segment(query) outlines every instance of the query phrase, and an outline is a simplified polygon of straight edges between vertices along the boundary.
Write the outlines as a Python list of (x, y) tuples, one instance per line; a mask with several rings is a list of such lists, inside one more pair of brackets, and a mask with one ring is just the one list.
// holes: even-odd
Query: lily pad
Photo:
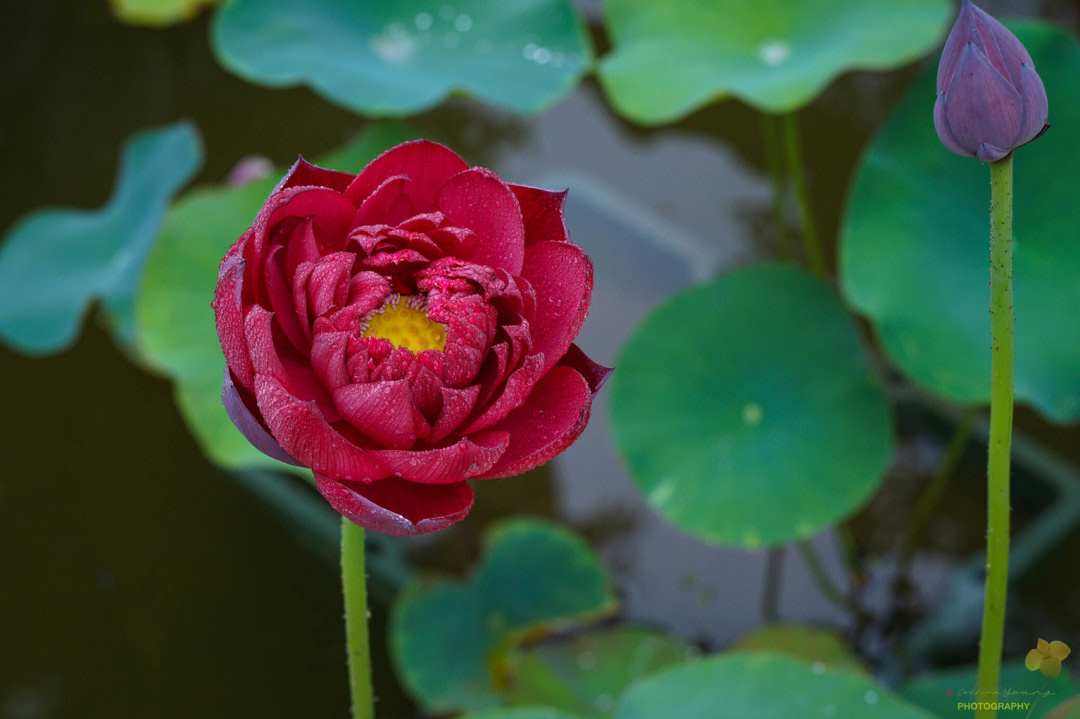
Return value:
[[(976, 667), (963, 668), (924, 675), (913, 679), (899, 688), (897, 693), (908, 700), (933, 712), (942, 717), (970, 716), (971, 712), (959, 712), (956, 703), (977, 701), (986, 696), (976, 694)], [(1039, 672), (1030, 672), (1024, 665), (1023, 660), (1006, 662), (1002, 667), (997, 701), (1034, 702), (1035, 694), (1043, 688), (1045, 677)], [(1050, 694), (1040, 699), (1031, 715), (1031, 719), (1038, 719), (1047, 715), (1064, 699), (1076, 695), (1080, 688), (1070, 674), (1064, 672), (1044, 687)]]
[(741, 719), (790, 719), (794, 717), (831, 717), (869, 719), (933, 719), (932, 715), (892, 694), (866, 675), (838, 670), (818, 671), (812, 666), (781, 655), (740, 653), (719, 655), (681, 666), (640, 681), (629, 689), (615, 712), (616, 719), (714, 719), (718, 717), (737, 717)]
[(288, 86), (305, 83), (331, 102), (365, 115), (399, 116), (431, 108), (458, 91), (519, 113), (539, 112), (568, 93), (588, 70), (592, 53), (584, 24), (568, 0), (453, 0), (406, 0), (399, 2), (355, 2), (351, 0), (309, 0), (301, 6), (290, 0), (234, 0), (217, 12), (211, 38), (218, 58), (227, 69), (253, 82), (271, 86)]
[(1060, 704), (1046, 715), (1046, 719), (1080, 719), (1080, 697), (1076, 697)]
[(626, 688), (638, 680), (695, 657), (696, 650), (679, 639), (638, 627), (614, 627), (590, 633), (564, 641), (556, 641), (515, 651), (507, 657), (505, 674), (501, 680), (503, 694), (509, 703), (522, 706), (549, 706), (582, 717), (608, 717)]
[(791, 624), (774, 624), (760, 627), (743, 637), (732, 647), (732, 651), (746, 651), (757, 652), (768, 651), (782, 654), (818, 667), (841, 669), (860, 673), (869, 674), (867, 668), (859, 658), (848, 651), (842, 639), (834, 632), (818, 628)]
[[(989, 172), (983, 163), (951, 154), (940, 143), (933, 127), (932, 110), (935, 97), (935, 68), (927, 67), (898, 105), (861, 162), (854, 181), (841, 233), (840, 282), (846, 299), (872, 322), (883, 347), (894, 364), (919, 385), (958, 404), (981, 404), (989, 401), (990, 371), (989, 263), (988, 256)], [(1008, 23), (1030, 52), (1050, 97), (1052, 127), (1043, 137), (1015, 152), (1015, 252), (1014, 265), (1016, 328), (1015, 395), (1055, 422), (1080, 419), (1080, 369), (1076, 349), (1080, 344), (1080, 293), (1076, 293), (1076, 278), (1080, 273), (1080, 206), (1075, 199), (1080, 182), (1080, 166), (1073, 160), (1080, 137), (1080, 45), (1068, 33), (1044, 23)]]
[(534, 708), (501, 708), (463, 715), (460, 719), (581, 719), (572, 715), (564, 714), (553, 709), (540, 707)]
[[(224, 364), (211, 305), (221, 258), (236, 239), (248, 228), (279, 177), (275, 176), (241, 187), (215, 186), (196, 189), (182, 197), (169, 211), (156, 246), (147, 263), (137, 301), (138, 349), (145, 362), (174, 379), (177, 402), (186, 421), (208, 456), (219, 465), (229, 468), (264, 467), (282, 469), (289, 467), (260, 453), (234, 428), (221, 401), (222, 371)], [(391, 146), (414, 136), (408, 129), (398, 126), (376, 127), (329, 157), (321, 158), (317, 164), (358, 173), (371, 158)]]
[(393, 606), (390, 619), (390, 650), (399, 677), (410, 694), (430, 712), (477, 711), (506, 703), (500, 693), (506, 665), (505, 654), (526, 639), (534, 639), (612, 614), (618, 608), (606, 567), (578, 537), (556, 525), (536, 520), (510, 520), (488, 531), (485, 552), (474, 575), (464, 582), (440, 581), (415, 582), (403, 591)]
[(191, 19), (207, 8), (217, 4), (221, 0), (110, 0), (114, 14), (122, 21), (134, 24), (157, 26), (165, 26)]
[(37, 354), (60, 351), (74, 342), (90, 303), (99, 300), (119, 342), (130, 345), (134, 331), (133, 298), (141, 273), (173, 194), (189, 182), (202, 165), (202, 147), (198, 131), (187, 121), (140, 133), (129, 139), (123, 151), (114, 192), (107, 204), (94, 212), (67, 208), (38, 210), (16, 222), (0, 246), (0, 339), (22, 352)]
[(828, 286), (789, 265), (767, 264), (742, 269), (678, 295), (656, 310), (636, 331), (621, 352), (612, 379), (611, 410), (615, 437), (638, 487), (653, 506), (679, 528), (701, 538), (728, 545), (755, 548), (806, 538), (852, 513), (874, 493), (892, 457), (891, 411), (880, 389), (872, 382), (854, 321)]
[(611, 103), (627, 118), (647, 125), (674, 121), (713, 101), (732, 96), (768, 113), (788, 113), (810, 102), (835, 76), (852, 69), (884, 70), (898, 67), (930, 51), (943, 37), (953, 10), (948, 0), (896, 0), (888, 2), (867, 2), (863, 0), (682, 0), (607, 0), (604, 4), (607, 28), (615, 47), (600, 64), (599, 79)]

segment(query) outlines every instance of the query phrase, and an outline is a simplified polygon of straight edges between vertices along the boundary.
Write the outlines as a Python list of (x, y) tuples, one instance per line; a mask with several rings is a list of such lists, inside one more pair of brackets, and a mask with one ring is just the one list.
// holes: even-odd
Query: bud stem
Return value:
[(342, 587), (344, 596), (348, 667), (351, 701), (351, 715), (353, 719), (374, 719), (373, 692), (371, 676), (364, 546), (364, 529), (343, 518), (342, 523), (341, 555)]
[[(999, 686), (1008, 581), (1010, 490), (1010, 453), (1013, 412), (1014, 317), (1012, 275), (1012, 244), (1013, 162), (1011, 153), (1001, 160), (990, 164), (991, 186), (990, 254), (991, 260), (991, 338), (992, 347), (990, 428), (988, 454), (988, 516), (985, 602), (979, 653), (977, 688), (979, 692), (996, 692)], [(997, 716), (996, 710), (988, 709), (977, 712), (979, 719), (992, 719)]]
[(783, 116), (784, 143), (787, 161), (798, 206), (801, 228), (801, 234), (805, 256), (808, 265), (814, 273), (823, 278), (827, 276), (827, 268), (814, 223), (800, 145), (796, 114), (792, 112)]

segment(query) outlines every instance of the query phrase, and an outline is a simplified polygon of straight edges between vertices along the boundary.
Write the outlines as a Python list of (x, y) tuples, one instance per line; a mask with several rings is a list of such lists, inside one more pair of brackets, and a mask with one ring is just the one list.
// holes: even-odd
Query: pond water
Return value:
[[(177, 415), (167, 381), (147, 375), (116, 350), (101, 331), (90, 325), (75, 348), (51, 359), (28, 359), (1, 348), (0, 551), (0, 717), (344, 716), (347, 702), (338, 574), (326, 546), (318, 547), (243, 487), (205, 461)], [(593, 308), (578, 342), (599, 362), (611, 364), (628, 333), (654, 304), (680, 287), (772, 253), (770, 199), (757, 114), (733, 101), (710, 107), (671, 127), (650, 131), (625, 124), (609, 111), (594, 84), (588, 82), (547, 114), (526, 121), (455, 102), (417, 118), (417, 127), (515, 182), (570, 189), (566, 215), (572, 238), (590, 253), (597, 269)], [(303, 89), (267, 90), (247, 85), (221, 70), (208, 52), (206, 19), (161, 32), (115, 23), (103, 2), (38, 1), (10, 7), (0, 48), (6, 73), (0, 92), (9, 113), (2, 136), (0, 228), (38, 205), (98, 206), (109, 196), (121, 141), (138, 129), (191, 116), (203, 134), (208, 157), (200, 181), (219, 181), (239, 158), (255, 152), (284, 165), (300, 153), (313, 157), (353, 136), (365, 123)], [(681, 535), (645, 507), (611, 446), (604, 393), (580, 442), (545, 470), (480, 487), (473, 518), (436, 537), (406, 543), (417, 563), (458, 572), (472, 559), (481, 527), (498, 516), (523, 513), (558, 517), (581, 530), (613, 563), (627, 616), (716, 648), (762, 621), (767, 554), (710, 548)], [(835, 237), (845, 189), (859, 152), (915, 70), (845, 76), (801, 115), (806, 159), (822, 237)], [(944, 591), (945, 578), (983, 530), (962, 491), (980, 479), (979, 457), (963, 464), (951, 534), (939, 538), (936, 556), (919, 561), (916, 580), (929, 598)], [(847, 627), (847, 617), (824, 599), (792, 549), (783, 563), (777, 609), (782, 618)], [(383, 716), (406, 717), (413, 710), (394, 682), (382, 645), (383, 608), (375, 607), (376, 677)], [(944, 442), (941, 428), (915, 426), (893, 490), (910, 486), (920, 446), (934, 458)], [(814, 540), (827, 570), (842, 587), (848, 573), (838, 537), (830, 531)], [(1077, 458), (1075, 431), (1053, 430), (1024, 415), (1020, 424)], [(860, 538), (889, 543), (873, 533), (879, 515), (864, 516), (851, 525)], [(1047, 1), (1047, 9), (1077, 23), (1073, 7)], [(1041, 604), (1046, 615), (1068, 625), (1073, 613)]]

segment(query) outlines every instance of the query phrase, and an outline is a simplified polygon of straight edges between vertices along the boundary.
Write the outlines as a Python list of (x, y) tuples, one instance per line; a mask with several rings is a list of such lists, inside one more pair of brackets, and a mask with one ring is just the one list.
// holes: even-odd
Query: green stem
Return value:
[(353, 719), (373, 719), (374, 713), (368, 629), (368, 612), (364, 555), (364, 529), (343, 518), (341, 554), (342, 586), (344, 597), (346, 638), (351, 702)]
[(794, 254), (788, 230), (788, 222), (786, 208), (786, 178), (777, 116), (761, 112), (761, 127), (766, 163), (770, 178), (772, 201), (772, 212), (775, 226), (777, 246), (790, 257)]
[[(990, 238), (991, 278), (991, 406), (988, 457), (988, 516), (985, 602), (979, 653), (977, 688), (982, 696), (992, 696), (999, 686), (1008, 580), (1010, 491), (1009, 484), (1013, 397), (1014, 321), (1012, 275), (1012, 217), (1013, 185), (1012, 154), (991, 165), (991, 215)], [(994, 719), (997, 710), (988, 709), (977, 712), (979, 719)]]
[(925, 528), (934, 514), (937, 505), (948, 484), (973, 432), (975, 418), (973, 413), (967, 413), (956, 426), (943, 457), (923, 491), (914, 510), (901, 546), (901, 565), (905, 567), (909, 564)]
[(813, 579), (826, 599), (838, 607), (845, 609), (851, 609), (851, 603), (842, 591), (835, 586), (808, 540), (795, 544)]
[(798, 206), (801, 225), (801, 234), (805, 256), (810, 269), (823, 278), (828, 272), (814, 222), (800, 146), (798, 127), (795, 113), (789, 113), (783, 116), (784, 143), (787, 161)]

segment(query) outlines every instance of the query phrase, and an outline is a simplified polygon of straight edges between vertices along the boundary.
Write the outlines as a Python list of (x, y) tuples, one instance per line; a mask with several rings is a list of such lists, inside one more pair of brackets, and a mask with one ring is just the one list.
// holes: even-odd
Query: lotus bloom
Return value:
[(540, 465), (568, 447), (586, 427), (594, 394), (610, 370), (593, 363), (572, 343), (588, 313), (593, 283), (592, 261), (568, 238), (562, 214), (564, 194), (505, 183), (489, 169), (471, 168), (447, 147), (421, 140), (387, 150), (356, 176), (315, 167), (300, 159), (271, 194), (253, 223), (222, 260), (214, 303), (218, 333), (226, 360), (223, 399), (233, 422), (256, 447), (275, 458), (313, 469), (319, 491), (336, 510), (360, 526), (395, 535), (430, 533), (464, 517), (473, 504), (473, 491), (467, 481), (515, 475)]
[(1012, 150), (1033, 140), (1045, 130), (1048, 108), (1045, 89), (1028, 52), (1016, 37), (999, 22), (967, 0), (963, 0), (960, 12), (943, 49), (937, 77), (937, 98), (934, 110), (934, 121), (938, 136), (947, 149), (959, 155), (977, 157), (986, 162), (995, 162), (1007, 156)]

